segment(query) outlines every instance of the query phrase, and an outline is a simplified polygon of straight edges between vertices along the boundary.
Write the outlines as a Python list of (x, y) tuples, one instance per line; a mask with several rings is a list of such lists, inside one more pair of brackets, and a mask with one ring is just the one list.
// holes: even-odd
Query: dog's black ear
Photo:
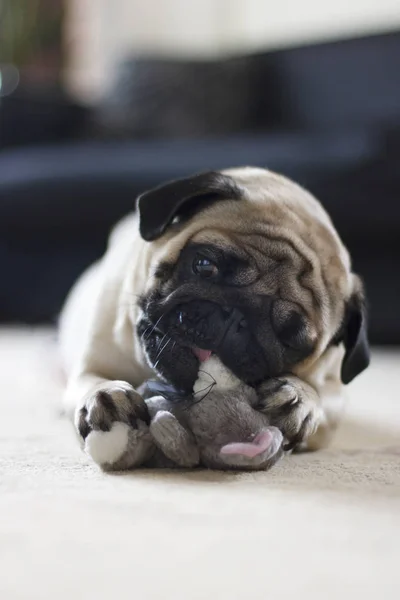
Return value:
[(344, 384), (348, 384), (358, 375), (367, 368), (370, 362), (370, 354), (367, 329), (367, 310), (361, 281), (357, 277), (356, 282), (356, 289), (348, 302), (345, 313), (343, 340), (345, 348), (345, 353), (341, 368), (341, 379)]
[(222, 199), (230, 199), (235, 200), (243, 197), (243, 192), (231, 177), (218, 172), (207, 172), (190, 177), (172, 181), (144, 193), (138, 197), (139, 224), (140, 232), (143, 239), (147, 241), (155, 240), (163, 234), (174, 219), (188, 217), (193, 215), (206, 205)]

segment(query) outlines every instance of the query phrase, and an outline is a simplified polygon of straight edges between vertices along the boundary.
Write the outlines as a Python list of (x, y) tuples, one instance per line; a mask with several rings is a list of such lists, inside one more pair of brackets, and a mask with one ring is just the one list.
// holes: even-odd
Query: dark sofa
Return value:
[[(216, 64), (203, 65), (198, 80), (207, 72), (209, 87), (221, 91), (196, 106), (197, 125), (177, 132), (173, 120), (163, 121), (159, 104), (143, 113), (139, 128), (136, 108), (143, 99), (140, 93), (129, 91), (131, 104), (124, 102), (125, 109), (118, 112), (118, 128), (113, 128), (117, 106), (105, 103), (90, 119), (102, 125), (85, 140), (58, 139), (44, 144), (21, 144), (12, 148), (4, 144), (0, 152), (0, 262), (3, 278), (0, 294), (0, 319), (33, 323), (54, 320), (69, 287), (79, 273), (104, 250), (107, 232), (118, 218), (133, 208), (138, 193), (165, 180), (203, 170), (248, 164), (269, 167), (294, 178), (318, 196), (326, 207), (353, 256), (355, 268), (365, 278), (371, 307), (371, 340), (376, 343), (400, 343), (400, 321), (397, 317), (400, 295), (400, 202), (400, 33), (261, 54), (218, 62), (216, 73), (229, 69), (225, 92), (219, 88), (218, 77), (210, 78), (207, 69), (216, 69)], [(231, 107), (230, 115), (218, 129), (218, 112), (229, 111), (229, 97), (246, 81), (246, 94)], [(154, 62), (135, 58), (132, 79), (139, 67), (148, 71), (150, 84), (154, 86)], [(180, 89), (191, 67), (186, 63), (175, 69), (176, 89)], [(187, 101), (181, 106), (182, 122), (188, 123), (192, 108)], [(171, 92), (164, 102), (165, 115), (174, 96)], [(160, 122), (158, 133), (154, 129), (154, 118), (158, 115)], [(164, 73), (157, 60), (157, 73)], [(213, 110), (212, 118), (208, 115), (211, 101)]]

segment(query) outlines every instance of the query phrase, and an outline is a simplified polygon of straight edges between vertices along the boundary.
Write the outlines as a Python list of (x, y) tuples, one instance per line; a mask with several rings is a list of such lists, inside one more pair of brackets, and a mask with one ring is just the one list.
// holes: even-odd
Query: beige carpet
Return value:
[(278, 600), (283, 599), (400, 599), (400, 353), (376, 352), (371, 370), (351, 385), (347, 421), (338, 433), (334, 448), (318, 453), (287, 458), (269, 473), (243, 474), (222, 474), (214, 472), (136, 472), (123, 476), (101, 474), (78, 449), (72, 430), (58, 415), (60, 392), (55, 376), (55, 350), (50, 331), (0, 330), (0, 600), (129, 599), (215, 599)]

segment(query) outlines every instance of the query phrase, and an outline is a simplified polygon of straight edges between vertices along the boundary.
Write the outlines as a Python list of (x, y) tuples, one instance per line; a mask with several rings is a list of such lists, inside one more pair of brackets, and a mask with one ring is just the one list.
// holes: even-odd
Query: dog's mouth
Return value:
[(169, 315), (168, 329), (175, 338), (177, 343), (188, 349), (196, 358), (200, 365), (208, 360), (212, 354), (219, 354), (222, 349), (225, 339), (231, 327), (237, 325), (237, 322), (245, 320), (241, 314), (238, 319), (235, 309), (224, 309), (210, 302), (204, 302), (202, 307), (204, 312), (196, 308), (196, 303), (192, 302), (187, 305), (178, 305)]
[(199, 361), (201, 363), (202, 363), (208, 360), (213, 353), (213, 351), (199, 348), (195, 346), (191, 348), (193, 353)]
[[(159, 306), (152, 315), (149, 311), (138, 329), (138, 335), (141, 336), (146, 349), (146, 357), (150, 365), (163, 378), (184, 389), (192, 389), (198, 375), (199, 367), (214, 354), (218, 356), (222, 363), (240, 379), (250, 384), (264, 379), (268, 374), (268, 366), (262, 348), (253, 333), (241, 309), (225, 307), (207, 300), (194, 300), (174, 305), (159, 318)], [(151, 334), (147, 334), (148, 328)]]

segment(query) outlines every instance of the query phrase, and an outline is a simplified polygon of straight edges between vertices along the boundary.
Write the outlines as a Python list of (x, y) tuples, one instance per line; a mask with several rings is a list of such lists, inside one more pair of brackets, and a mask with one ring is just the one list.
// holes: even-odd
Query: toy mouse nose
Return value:
[(221, 448), (220, 453), (223, 455), (237, 455), (252, 458), (257, 456), (268, 450), (272, 442), (273, 438), (272, 434), (268, 429), (258, 434), (251, 442), (239, 443), (231, 443), (226, 445)]

